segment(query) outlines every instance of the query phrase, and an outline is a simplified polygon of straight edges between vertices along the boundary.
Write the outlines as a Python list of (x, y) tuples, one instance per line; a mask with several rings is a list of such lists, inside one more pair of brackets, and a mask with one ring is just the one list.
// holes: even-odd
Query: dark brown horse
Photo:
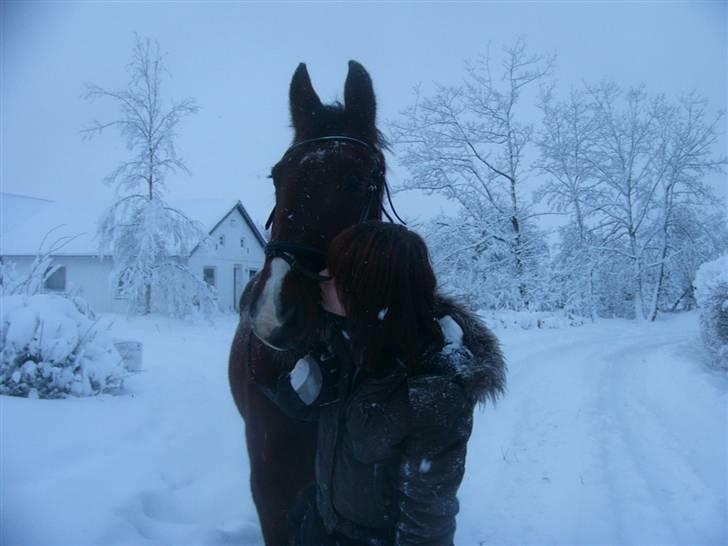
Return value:
[(290, 108), (295, 135), (293, 144), (273, 168), (271, 175), (275, 188), (276, 204), (269, 220), (272, 224), (271, 241), (266, 249), (266, 261), (260, 273), (247, 286), (242, 296), (240, 322), (232, 344), (229, 365), (229, 379), (234, 400), (244, 420), (251, 473), (251, 488), (267, 546), (289, 545), (287, 515), (302, 488), (314, 481), (313, 464), (316, 440), (314, 427), (290, 421), (267, 399), (259, 385), (271, 387), (281, 372), (292, 367), (317, 339), (320, 321), (318, 272), (324, 268), (327, 247), (336, 234), (352, 224), (369, 219), (380, 219), (383, 211), (382, 198), (386, 190), (385, 169), (381, 138), (375, 124), (376, 104), (370, 76), (360, 64), (350, 60), (343, 104), (323, 105), (312, 87), (305, 65), (300, 63), (293, 77), (290, 88)]

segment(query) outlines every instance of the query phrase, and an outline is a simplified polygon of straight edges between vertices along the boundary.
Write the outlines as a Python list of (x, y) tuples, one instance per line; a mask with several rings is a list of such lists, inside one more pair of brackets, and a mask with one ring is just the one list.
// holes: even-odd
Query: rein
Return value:
[[(407, 225), (397, 213), (392, 202), (390, 191), (384, 176), (384, 170), (378, 155), (378, 150), (371, 144), (356, 138), (345, 136), (325, 136), (296, 143), (289, 147), (283, 155), (281, 161), (295, 149), (312, 143), (329, 141), (348, 142), (363, 146), (371, 152), (376, 164), (373, 174), (374, 181), (367, 188), (368, 197), (366, 205), (363, 209), (358, 224), (367, 221), (373, 207), (377, 205), (390, 222), (395, 222), (385, 208), (380, 198), (381, 190), (385, 191), (389, 205), (394, 215), (402, 224)], [(288, 263), (292, 271), (296, 271), (306, 278), (318, 282), (324, 282), (332, 280), (330, 276), (321, 275), (302, 265), (298, 259), (303, 255), (321, 257), (325, 259), (326, 255), (323, 251), (305, 244), (285, 241), (269, 241), (264, 249), (266, 257), (280, 257)], [(272, 224), (276, 209), (274, 205), (265, 225), (265, 229), (269, 229)], [(378, 199), (379, 203), (375, 204)]]

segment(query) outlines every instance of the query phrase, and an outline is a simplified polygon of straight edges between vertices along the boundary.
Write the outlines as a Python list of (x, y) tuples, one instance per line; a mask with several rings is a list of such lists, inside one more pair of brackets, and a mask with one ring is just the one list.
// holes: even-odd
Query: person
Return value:
[(459, 506), (456, 494), (464, 475), (466, 448), (471, 432), (475, 405), (503, 394), (505, 379), (505, 363), (496, 338), (475, 315), (460, 304), (436, 293), (436, 282), (425, 243), (417, 234), (400, 225), (370, 221), (352, 226), (337, 236), (330, 246), (327, 263), (331, 280), (320, 285), (326, 326), (321, 345), (296, 363), (294, 370), (281, 376), (271, 398), (292, 418), (318, 421), (316, 482), (289, 516), (297, 546), (359, 546), (452, 545)]

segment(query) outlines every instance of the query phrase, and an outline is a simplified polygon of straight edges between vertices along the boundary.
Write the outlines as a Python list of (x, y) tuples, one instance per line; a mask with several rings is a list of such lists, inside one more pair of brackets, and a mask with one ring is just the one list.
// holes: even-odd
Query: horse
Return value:
[(272, 389), (278, 377), (307, 352), (318, 338), (321, 321), (319, 282), (327, 279), (318, 273), (324, 269), (327, 247), (337, 233), (358, 222), (382, 219), (382, 213), (392, 220), (383, 203), (385, 192), (391, 203), (385, 176), (384, 140), (376, 126), (376, 101), (371, 78), (362, 65), (350, 60), (344, 91), (344, 103), (322, 104), (313, 87), (305, 64), (299, 64), (291, 80), (289, 98), (294, 140), (271, 172), (275, 193), (275, 205), (266, 225), (272, 227), (263, 268), (246, 286), (240, 299), (240, 320), (232, 343), (229, 360), (229, 382), (234, 401), (245, 422), (245, 431), (250, 467), (250, 484), (266, 546), (284, 546), (290, 543), (288, 513), (295, 505), (302, 490), (314, 482), (315, 426), (290, 420), (269, 400), (261, 386)]

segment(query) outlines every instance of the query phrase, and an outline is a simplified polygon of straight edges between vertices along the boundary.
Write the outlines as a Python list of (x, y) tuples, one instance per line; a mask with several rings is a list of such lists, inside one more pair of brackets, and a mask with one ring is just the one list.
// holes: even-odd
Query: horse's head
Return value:
[(334, 236), (348, 226), (367, 219), (381, 219), (385, 166), (379, 134), (375, 124), (376, 104), (371, 80), (365, 69), (358, 63), (350, 60), (344, 95), (344, 104), (323, 105), (315, 92), (304, 64), (300, 64), (293, 77), (290, 88), (290, 107), (295, 137), (292, 145), (273, 168), (271, 174), (275, 188), (276, 204), (269, 220), (272, 224), (271, 241), (266, 250), (266, 261), (253, 291), (250, 310), (253, 331), (258, 338), (275, 349), (284, 350), (300, 346), (314, 333), (319, 317), (319, 291), (317, 273), (324, 268), (327, 248)]

